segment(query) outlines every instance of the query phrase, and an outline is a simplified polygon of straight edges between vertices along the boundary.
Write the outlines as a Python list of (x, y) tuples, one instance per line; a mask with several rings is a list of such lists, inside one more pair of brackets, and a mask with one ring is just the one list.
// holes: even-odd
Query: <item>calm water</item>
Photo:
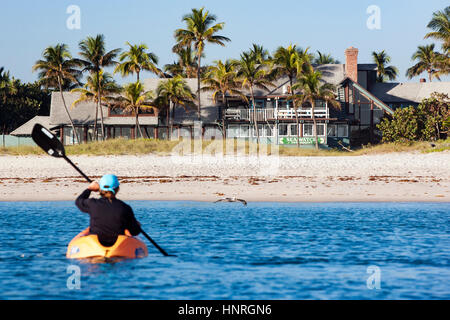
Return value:
[[(66, 246), (72, 237), (87, 226), (89, 217), (77, 211), (72, 202), (0, 203), (1, 222), (0, 229), (0, 299), (450, 299), (450, 204), (387, 203), (309, 204), (250, 203), (248, 207), (233, 203), (219, 204), (188, 202), (153, 202), (137, 201), (130, 203), (144, 228), (168, 253), (175, 253), (177, 257), (164, 257), (149, 244), (150, 256), (144, 259), (124, 261), (112, 264), (93, 264), (66, 260), (65, 255)], [(67, 267), (73, 263), (81, 268), (81, 290), (67, 289)], [(368, 283), (376, 285), (376, 275), (367, 272), (369, 266), (377, 266), (380, 271), (380, 289), (368, 289), (367, 280), (371, 275), (375, 280)]]

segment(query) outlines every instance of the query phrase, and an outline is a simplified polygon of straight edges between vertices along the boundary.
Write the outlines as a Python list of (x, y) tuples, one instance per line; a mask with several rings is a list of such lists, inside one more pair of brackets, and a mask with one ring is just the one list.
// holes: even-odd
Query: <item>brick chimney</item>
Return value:
[(345, 72), (346, 76), (353, 80), (354, 82), (358, 82), (358, 54), (359, 50), (357, 48), (351, 47), (345, 50), (346, 63), (345, 64)]

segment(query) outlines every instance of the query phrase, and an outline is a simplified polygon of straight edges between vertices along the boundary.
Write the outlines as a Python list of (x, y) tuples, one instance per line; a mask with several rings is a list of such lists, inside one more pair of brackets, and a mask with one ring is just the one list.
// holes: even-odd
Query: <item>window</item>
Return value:
[(231, 138), (239, 137), (239, 125), (229, 125), (227, 131), (227, 136)]
[(130, 139), (131, 137), (131, 128), (129, 127), (122, 127), (122, 137), (127, 138), (125, 139)]
[[(313, 124), (304, 124), (303, 126), (304, 136), (314, 136), (313, 129)], [(323, 124), (317, 124), (317, 135), (320, 136), (325, 136), (325, 125)]]
[(291, 136), (297, 136), (297, 125), (295, 124), (291, 124), (290, 127), (290, 131), (289, 129), (290, 135)]
[(338, 125), (338, 137), (348, 137), (348, 125)]
[(271, 137), (275, 134), (273, 134), (273, 129), (274, 127), (270, 125), (264, 125), (264, 136), (267, 137)]
[(304, 124), (303, 127), (303, 135), (306, 136), (313, 136), (313, 124)]
[(275, 100), (271, 99), (267, 99), (269, 100), (266, 100), (266, 108), (275, 108)]
[(247, 125), (241, 125), (240, 128), (240, 137), (249, 137), (249, 126)]
[(354, 114), (354, 105), (353, 103), (349, 103), (348, 113), (350, 114)]
[(289, 101), (288, 101), (285, 99), (279, 99), (278, 102), (278, 108), (281, 109), (289, 109)]
[(326, 102), (322, 100), (316, 100), (315, 103), (315, 108), (318, 109), (326, 109)]
[(327, 128), (327, 136), (330, 137), (337, 137), (337, 125), (329, 124)]
[(279, 124), (278, 127), (278, 132), (279, 136), (287, 136), (288, 134), (288, 128), (287, 124)]
[(325, 125), (323, 124), (317, 124), (317, 135), (320, 136), (325, 136)]
[(255, 100), (256, 109), (257, 108), (259, 108), (260, 109), (265, 107), (265, 101), (263, 100)]

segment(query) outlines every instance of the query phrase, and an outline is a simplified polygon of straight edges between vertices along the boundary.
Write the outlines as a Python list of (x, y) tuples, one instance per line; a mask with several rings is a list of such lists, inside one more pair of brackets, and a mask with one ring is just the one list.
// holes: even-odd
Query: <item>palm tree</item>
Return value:
[(2, 117), (0, 123), (3, 123), (2, 130), (2, 144), (5, 148), (5, 137), (7, 126), (8, 121), (2, 114), (9, 112), (3, 108), (7, 108), (6, 104), (8, 99), (11, 95), (15, 95), (18, 91), (17, 88), (20, 84), (18, 80), (12, 79), (11, 80), (9, 71), (4, 71), (4, 67), (0, 67), (0, 108), (4, 110), (0, 110), (0, 114)]
[(311, 104), (311, 115), (313, 120), (313, 124), (315, 139), (315, 144), (317, 150), (319, 148), (317, 130), (317, 124), (315, 116), (315, 106), (316, 100), (320, 100), (324, 101), (334, 107), (340, 110), (341, 106), (337, 100), (336, 102), (335, 93), (335, 88), (332, 84), (326, 83), (322, 84), (322, 76), (321, 72), (313, 70), (313, 71), (302, 74), (299, 78), (297, 82), (293, 87), (294, 90), (299, 90), (302, 92), (295, 95), (294, 98), (298, 104), (302, 105), (303, 103), (308, 102)]
[(14, 78), (13, 80), (11, 80), (9, 71), (4, 71), (4, 67), (0, 67), (0, 100), (4, 105), (6, 102), (7, 96), (12, 93), (16, 91)]
[(398, 74), (398, 69), (394, 66), (385, 66), (391, 61), (391, 57), (383, 50), (379, 52), (378, 53), (374, 51), (372, 54), (373, 60), (377, 66), (377, 82), (382, 83), (386, 81), (387, 79), (392, 80), (390, 81), (395, 80)]
[[(106, 52), (105, 45), (104, 35), (100, 34), (95, 37), (88, 37), (79, 43), (80, 52), (79, 55), (83, 58), (77, 61), (84, 67), (83, 72), (86, 71), (96, 75), (98, 80), (102, 68), (115, 65), (118, 63), (114, 60), (120, 52), (120, 49), (116, 49)], [(104, 128), (103, 111), (100, 105), (102, 90), (101, 84), (98, 88), (98, 97), (99, 97), (97, 105), (94, 126), (94, 132), (96, 140), (97, 138), (97, 127), (98, 109), (100, 109), (101, 123), (102, 137), (104, 140), (105, 134)]]
[(184, 16), (182, 19), (186, 24), (186, 29), (177, 29), (175, 32), (175, 38), (178, 44), (173, 48), (176, 50), (181, 47), (189, 47), (193, 44), (197, 57), (197, 80), (198, 88), (197, 92), (198, 108), (198, 119), (201, 119), (201, 97), (200, 93), (201, 79), (201, 59), (206, 44), (209, 43), (218, 44), (225, 47), (225, 41), (232, 41), (228, 38), (223, 36), (217, 35), (217, 32), (223, 29), (224, 23), (220, 23), (214, 24), (216, 20), (216, 16), (211, 14), (203, 8), (197, 9), (192, 9), (191, 13)]
[(241, 53), (241, 59), (236, 62), (238, 70), (238, 78), (241, 82), (243, 88), (247, 88), (250, 92), (251, 96), (252, 106), (254, 110), (253, 115), (253, 119), (256, 132), (257, 136), (257, 143), (259, 143), (259, 134), (256, 115), (256, 108), (254, 92), (254, 88), (260, 88), (268, 91), (268, 86), (273, 86), (273, 83), (269, 79), (264, 65), (259, 63), (256, 56), (248, 52)]
[(66, 44), (56, 44), (58, 45), (46, 47), (42, 55), (44, 59), (36, 61), (32, 69), (33, 71), (39, 71), (38, 76), (41, 82), (48, 88), (50, 87), (59, 89), (65, 110), (68, 117), (75, 137), (78, 144), (81, 143), (77, 133), (71, 116), (67, 107), (63, 93), (63, 82), (67, 85), (70, 83), (79, 83), (78, 79), (80, 72), (77, 68), (79, 65), (77, 61), (73, 59)]
[(136, 73), (138, 83), (140, 80), (140, 71), (146, 70), (151, 72), (157, 75), (162, 75), (161, 70), (157, 68), (158, 61), (158, 57), (154, 53), (145, 51), (149, 49), (146, 44), (132, 45), (128, 42), (125, 44), (129, 46), (129, 50), (124, 52), (120, 55), (119, 59), (121, 63), (116, 66), (114, 73), (119, 72), (124, 76), (128, 76), (130, 73), (132, 74)]
[[(236, 62), (231, 60), (223, 62), (219, 60), (214, 62), (214, 65), (210, 66), (205, 74), (203, 81), (204, 86), (201, 91), (207, 91), (212, 92), (212, 98), (217, 104), (219, 95), (222, 99), (222, 104), (226, 109), (228, 106), (227, 94), (238, 96), (248, 103), (247, 97), (238, 89), (242, 87), (242, 84), (237, 77)], [(223, 121), (223, 134), (225, 134), (225, 124)]]
[(173, 78), (161, 81), (158, 85), (156, 92), (157, 97), (155, 103), (163, 108), (167, 108), (167, 120), (171, 123), (168, 125), (172, 126), (172, 114), (175, 106), (182, 106), (185, 110), (193, 104), (194, 99), (194, 95), (191, 90), (182, 76), (178, 75)]
[(191, 47), (182, 47), (176, 49), (175, 53), (176, 53), (178, 57), (178, 61), (171, 64), (166, 64), (164, 67), (164, 71), (169, 74), (173, 77), (179, 75), (180, 75), (186, 78), (195, 78), (196, 76), (198, 63), (197, 62), (197, 55), (193, 51)]
[[(273, 65), (272, 70), (272, 76), (280, 78), (279, 77), (287, 76), (289, 80), (289, 90), (295, 113), (297, 128), (297, 136), (299, 136), (299, 125), (298, 110), (296, 100), (293, 99), (294, 93), (293, 84), (294, 86), (294, 80), (304, 72), (311, 68), (310, 57), (308, 53), (308, 49), (303, 50), (295, 45), (289, 45), (287, 48), (280, 46), (276, 51), (272, 60)], [(297, 146), (300, 147), (300, 142), (297, 138)]]
[(270, 55), (269, 51), (262, 46), (263, 45), (253, 44), (250, 50), (250, 53), (254, 55), (259, 63), (263, 64), (271, 60), (272, 60), (272, 57)]
[(333, 58), (331, 54), (326, 54), (322, 53), (319, 51), (317, 51), (318, 55), (314, 58), (314, 64), (318, 65), (329, 64), (340, 64), (340, 61), (334, 58)]
[(149, 102), (154, 99), (154, 95), (152, 91), (145, 91), (143, 86), (141, 82), (137, 82), (126, 85), (123, 89), (122, 95), (119, 99), (118, 106), (126, 112), (130, 112), (135, 115), (136, 127), (136, 137), (138, 133), (144, 138), (144, 135), (139, 123), (139, 111), (143, 110), (156, 109), (153, 103)]
[(427, 27), (435, 31), (426, 34), (425, 39), (429, 38), (433, 38), (438, 40), (443, 41), (442, 47), (445, 53), (449, 54), (450, 48), (450, 5), (442, 11), (438, 11), (433, 13), (432, 19), (427, 26)]
[(100, 79), (100, 85), (96, 74), (92, 74), (87, 78), (87, 82), (84, 87), (80, 88), (76, 88), (71, 90), (72, 94), (73, 92), (80, 93), (80, 97), (72, 103), (72, 108), (83, 102), (94, 102), (97, 107), (98, 101), (98, 92), (99, 85), (102, 89), (102, 93), (100, 105), (108, 105), (112, 99), (113, 100), (118, 98), (114, 95), (118, 95), (122, 90), (120, 86), (116, 84), (112, 77), (109, 73), (104, 73), (103, 70), (99, 73)]
[(426, 72), (428, 73), (429, 80), (431, 83), (433, 78), (440, 80), (439, 73), (439, 66), (442, 62), (442, 57), (439, 53), (434, 51), (435, 45), (431, 43), (430, 45), (418, 46), (418, 50), (413, 54), (412, 59), (413, 61), (418, 60), (416, 64), (407, 70), (406, 74), (410, 80), (412, 78), (415, 76), (419, 76), (421, 73)]
[(227, 107), (227, 94), (236, 95), (241, 97), (242, 99), (247, 100), (246, 96), (238, 89), (242, 87), (242, 83), (239, 81), (236, 69), (237, 65), (236, 61), (228, 60), (224, 62), (218, 60), (214, 61), (214, 65), (208, 67), (203, 80), (204, 87), (202, 87), (202, 91), (208, 91), (212, 92), (212, 98), (217, 104), (219, 95), (222, 99), (222, 103)]

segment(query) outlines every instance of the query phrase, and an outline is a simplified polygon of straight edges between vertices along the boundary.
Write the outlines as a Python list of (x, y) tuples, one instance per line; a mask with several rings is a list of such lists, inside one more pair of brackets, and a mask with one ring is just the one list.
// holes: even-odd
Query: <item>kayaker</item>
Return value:
[[(116, 198), (120, 184), (118, 178), (114, 175), (104, 175), (99, 182), (92, 182), (89, 186), (75, 201), (77, 207), (82, 211), (90, 215), (90, 234), (97, 234), (101, 244), (108, 247), (114, 245), (119, 235), (124, 235), (127, 229), (132, 236), (139, 235), (141, 228), (139, 223), (135, 217), (132, 208), (122, 201)], [(100, 191), (100, 199), (89, 198), (92, 192)]]

